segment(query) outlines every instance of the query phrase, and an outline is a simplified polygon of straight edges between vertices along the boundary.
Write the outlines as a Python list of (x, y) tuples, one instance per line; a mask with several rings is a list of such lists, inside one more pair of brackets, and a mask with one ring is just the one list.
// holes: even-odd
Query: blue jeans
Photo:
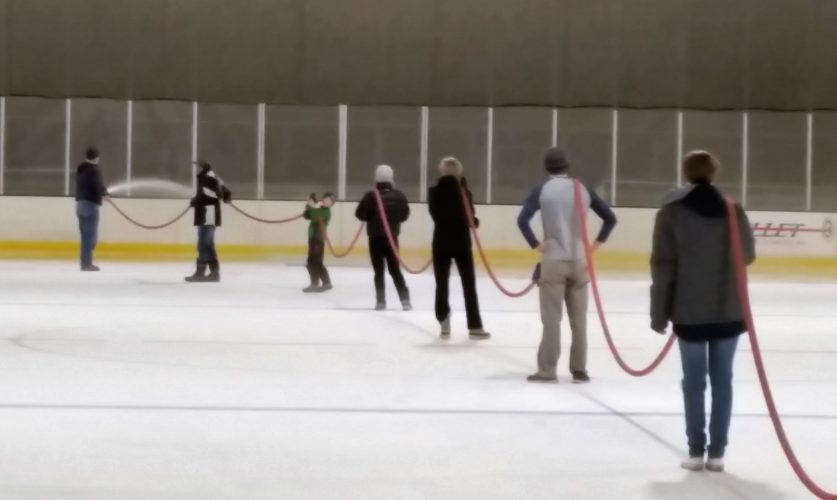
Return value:
[(79, 227), (81, 238), (81, 249), (80, 262), (82, 267), (93, 265), (93, 252), (97, 244), (98, 238), (99, 213), (100, 207), (95, 203), (87, 201), (77, 201), (76, 206), (76, 212), (79, 222)]
[[(679, 340), (684, 377), (682, 383), (685, 407), (686, 427), (690, 456), (703, 456), (708, 450), (709, 458), (722, 458), (728, 443), (728, 434), (732, 415), (733, 393), (732, 385), (733, 373), (733, 363), (738, 342), (738, 336), (708, 341), (691, 341)], [(710, 443), (707, 450), (705, 395), (707, 385), (707, 374), (711, 382), (712, 399), (711, 418), (709, 428)]]
[(208, 262), (217, 260), (217, 253), (215, 247), (215, 232), (216, 226), (202, 225), (198, 227), (198, 242), (197, 246), (198, 254), (198, 260), (209, 263)]

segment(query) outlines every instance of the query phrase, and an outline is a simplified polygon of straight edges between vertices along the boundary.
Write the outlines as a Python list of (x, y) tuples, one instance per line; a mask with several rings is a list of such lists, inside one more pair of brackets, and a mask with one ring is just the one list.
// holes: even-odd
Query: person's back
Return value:
[(97, 164), (95, 159), (86, 159), (77, 167), (76, 176), (76, 191), (75, 200), (91, 202), (97, 205), (102, 205), (103, 197), (107, 195), (107, 190), (104, 184), (103, 177), (100, 168)]
[[(582, 241), (580, 235), (578, 213), (576, 202), (576, 192), (575, 181), (567, 175), (553, 177), (544, 184), (540, 190), (539, 197), (539, 202), (546, 245), (544, 249), (544, 257), (549, 259), (566, 261), (581, 262), (585, 261), (585, 255)], [(586, 208), (590, 206), (590, 196), (585, 188), (582, 192), (582, 206)]]
[[(657, 298), (656, 305), (661, 308), (668, 308), (669, 318), (674, 325), (682, 326), (742, 321), (743, 317), (737, 290), (735, 272), (733, 265), (729, 232), (726, 200), (717, 188), (707, 183), (699, 183), (678, 190), (671, 194), (657, 216), (658, 232), (655, 238), (657, 252), (652, 264), (659, 286), (654, 289)], [(747, 265), (755, 259), (753, 237), (741, 206), (736, 206)], [(663, 283), (673, 283), (673, 288), (665, 289)], [(668, 299), (660, 295), (674, 294)], [(656, 313), (663, 316), (666, 311), (661, 310)]]
[(441, 176), (436, 186), (430, 189), (428, 200), (430, 212), (434, 222), (434, 228), (433, 245), (439, 247), (450, 248), (458, 250), (471, 248), (472, 242), (470, 234), (470, 228), (462, 198), (463, 190), (468, 198), (469, 205), (473, 206), (471, 193), (462, 186), (459, 178), (451, 175)]
[(393, 235), (399, 237), (402, 223), (408, 220), (410, 213), (409, 203), (405, 195), (388, 182), (380, 182), (376, 184), (375, 191), (369, 191), (360, 202), (356, 211), (356, 217), (360, 220), (367, 223), (367, 235), (372, 238), (385, 237), (386, 233), (380, 217), (376, 193), (380, 194), (389, 227)]

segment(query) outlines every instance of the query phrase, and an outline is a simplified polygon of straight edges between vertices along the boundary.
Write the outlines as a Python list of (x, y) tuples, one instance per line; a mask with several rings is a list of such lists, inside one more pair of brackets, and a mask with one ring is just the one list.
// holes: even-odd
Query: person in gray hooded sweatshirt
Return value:
[[(531, 191), (527, 197), (518, 219), (518, 225), (529, 245), (543, 254), (538, 281), (540, 288), (540, 305), (543, 328), (543, 334), (537, 357), (538, 371), (526, 379), (531, 382), (557, 382), (556, 370), (561, 348), (561, 323), (564, 303), (566, 302), (572, 335), (572, 343), (570, 357), (570, 369), (574, 383), (588, 383), (590, 379), (587, 370), (587, 327), (588, 289), (589, 282), (585, 252), (581, 235), (576, 200), (575, 180), (569, 176), (570, 165), (564, 152), (557, 148), (550, 148), (545, 155), (544, 166), (550, 177), (543, 183)], [(594, 245), (594, 249), (604, 243), (617, 223), (616, 216), (607, 204), (592, 190), (585, 188), (581, 192), (583, 206), (591, 208), (602, 220), (603, 224)], [(541, 212), (545, 240), (539, 241), (531, 228), (531, 221), (537, 211)]]
[[(689, 456), (681, 465), (688, 470), (724, 471), (723, 461), (731, 418), (733, 363), (739, 337), (746, 330), (737, 286), (728, 225), (728, 212), (725, 198), (712, 183), (720, 167), (719, 161), (709, 152), (695, 151), (686, 155), (683, 161), (683, 172), (690, 185), (671, 193), (657, 215), (653, 238), (651, 304), (651, 328), (662, 335), (671, 322), (679, 341), (683, 372), (683, 388)], [(746, 264), (751, 264), (755, 259), (755, 244), (749, 221), (741, 206), (735, 205)], [(712, 401), (709, 443), (707, 448), (705, 405), (707, 374), (711, 382)]]

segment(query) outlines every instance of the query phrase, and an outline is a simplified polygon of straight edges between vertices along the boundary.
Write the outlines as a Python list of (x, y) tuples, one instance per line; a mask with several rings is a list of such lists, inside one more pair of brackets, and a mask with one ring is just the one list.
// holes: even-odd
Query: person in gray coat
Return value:
[[(728, 224), (726, 199), (712, 183), (720, 167), (719, 161), (709, 152), (695, 151), (686, 155), (683, 161), (683, 172), (690, 185), (671, 193), (656, 218), (652, 250), (651, 326), (654, 331), (664, 334), (670, 322), (678, 338), (684, 374), (682, 384), (684, 398), (689, 457), (681, 466), (688, 470), (722, 471), (732, 411), (733, 360), (740, 335), (746, 331), (741, 304), (738, 294)], [(747, 266), (755, 261), (755, 246), (753, 234), (746, 214), (741, 206), (735, 206)], [(706, 432), (705, 393), (707, 386), (707, 374), (711, 382), (712, 402), (708, 448)]]

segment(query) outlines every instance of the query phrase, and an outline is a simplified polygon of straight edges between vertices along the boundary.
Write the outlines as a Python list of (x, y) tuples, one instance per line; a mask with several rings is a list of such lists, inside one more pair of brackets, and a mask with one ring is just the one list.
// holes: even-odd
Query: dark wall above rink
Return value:
[(777, 110), (837, 109), (837, 1), (831, 0), (0, 0), (0, 95), (194, 100), (239, 103), (401, 105), (481, 105), (616, 106), (624, 108), (766, 109)]

